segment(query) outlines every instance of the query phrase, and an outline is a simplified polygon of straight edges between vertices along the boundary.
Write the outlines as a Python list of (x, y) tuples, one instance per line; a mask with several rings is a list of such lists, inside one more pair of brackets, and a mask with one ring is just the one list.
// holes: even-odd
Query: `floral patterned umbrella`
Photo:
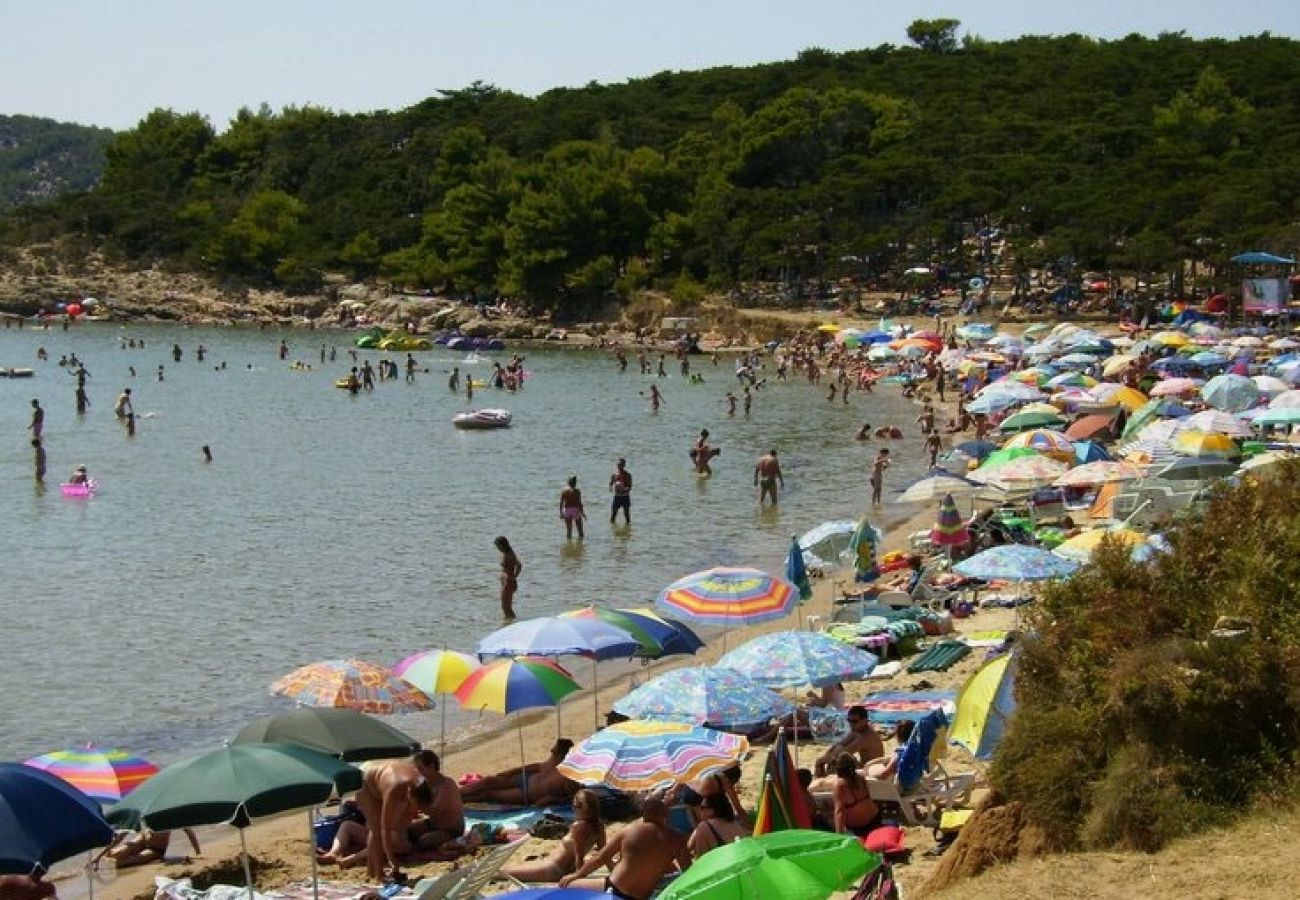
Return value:
[(561, 774), (582, 784), (603, 784), (625, 792), (652, 790), (690, 781), (731, 766), (743, 759), (749, 748), (748, 741), (742, 736), (681, 723), (631, 720), (602, 729), (571, 749), (557, 769)]
[(825, 633), (792, 630), (771, 633), (754, 639), (729, 652), (718, 661), (717, 667), (736, 671), (759, 684), (774, 688), (809, 685), (819, 687), (846, 680), (858, 680), (869, 674), (878, 662), (877, 656), (848, 645)]
[(794, 704), (731, 668), (685, 667), (671, 671), (652, 679), (634, 690), (613, 705), (615, 711), (630, 717), (658, 721), (680, 722), (726, 728), (761, 723), (793, 713)]
[(983, 551), (955, 565), (953, 570), (965, 576), (984, 580), (1029, 581), (1047, 580), (1069, 576), (1078, 568), (1078, 563), (1055, 555), (1046, 550), (1019, 544), (1006, 544)]
[(356, 659), (322, 661), (301, 667), (280, 678), (271, 686), (271, 692), (308, 706), (343, 707), (371, 714), (390, 714), (433, 709), (433, 701), (422, 691), (393, 674), (388, 668)]
[(1116, 481), (1135, 480), (1143, 477), (1143, 473), (1136, 465), (1108, 460), (1102, 460), (1084, 464), (1071, 469), (1055, 481), (1052, 485), (1060, 487), (1084, 487)]

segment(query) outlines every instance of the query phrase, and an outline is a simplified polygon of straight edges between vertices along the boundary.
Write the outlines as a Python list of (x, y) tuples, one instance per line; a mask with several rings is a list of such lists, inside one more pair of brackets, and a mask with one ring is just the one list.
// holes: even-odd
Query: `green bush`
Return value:
[[(1031, 636), (1025, 643), (1017, 680), (1019, 708), (993, 766), (993, 783), (1009, 799), (1023, 801), (1031, 817), (1060, 847), (1123, 847), (1148, 850), (1270, 797), (1286, 794), (1300, 739), (1300, 462), (1271, 467), (1267, 480), (1218, 492), (1202, 517), (1181, 521), (1165, 533), (1173, 549), (1147, 565), (1132, 562), (1126, 549), (1107, 543), (1073, 579), (1047, 589), (1031, 619)], [(1220, 616), (1247, 622), (1246, 637), (1232, 639), (1213, 633)]]

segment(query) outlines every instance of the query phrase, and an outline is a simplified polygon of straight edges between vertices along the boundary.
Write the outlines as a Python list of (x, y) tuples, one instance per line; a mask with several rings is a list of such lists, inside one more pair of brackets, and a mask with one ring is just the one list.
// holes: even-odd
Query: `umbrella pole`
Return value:
[(314, 827), (314, 821), (315, 807), (307, 810), (309, 849), (311, 856), (312, 890), (313, 900), (319, 900), (319, 879)]
[(521, 712), (516, 712), (516, 719), (517, 729), (521, 759), (521, 767), (525, 766), (524, 740), (523, 739), (522, 729)]
[(252, 900), (254, 891), (251, 870), (251, 866), (246, 843), (245, 829), (241, 827), (239, 831), (241, 843), (241, 856), (249, 899)]
[(88, 885), (88, 896), (89, 900), (94, 900), (95, 895), (94, 886), (94, 880), (95, 874), (93, 857), (91, 852), (87, 850), (87, 857), (86, 870)]
[(447, 697), (444, 693), (442, 702), (440, 705), (440, 726), (439, 753), (440, 757), (445, 755), (445, 726)]
[(598, 728), (599, 724), (599, 699), (598, 692), (599, 688), (598, 679), (598, 662), (593, 656), (593, 728)]

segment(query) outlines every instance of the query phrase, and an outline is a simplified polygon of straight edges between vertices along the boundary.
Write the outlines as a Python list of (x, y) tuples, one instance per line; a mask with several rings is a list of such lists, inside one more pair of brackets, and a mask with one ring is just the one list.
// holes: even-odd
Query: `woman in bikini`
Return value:
[(875, 823), (879, 815), (879, 808), (871, 798), (867, 783), (857, 768), (857, 760), (850, 754), (841, 755), (836, 764), (836, 780), (833, 793), (835, 831), (841, 834), (850, 833), (860, 836), (866, 833)]
[(600, 814), (598, 797), (588, 790), (579, 790), (574, 797), (573, 804), (576, 817), (568, 832), (548, 857), (504, 867), (504, 874), (525, 883), (555, 883), (565, 876), (576, 871), (591, 850), (603, 848), (605, 844), (605, 828)]
[(731, 843), (748, 834), (746, 830), (736, 819), (736, 814), (729, 799), (722, 792), (707, 796), (700, 808), (701, 819), (686, 843), (693, 860), (697, 860), (711, 849)]

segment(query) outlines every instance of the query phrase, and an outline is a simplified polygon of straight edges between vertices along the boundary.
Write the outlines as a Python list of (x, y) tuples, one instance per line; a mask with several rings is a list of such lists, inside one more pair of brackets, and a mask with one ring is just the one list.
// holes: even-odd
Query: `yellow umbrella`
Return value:
[(1035, 450), (1051, 458), (1067, 463), (1072, 463), (1076, 460), (1072, 442), (1061, 432), (1048, 429), (1033, 429), (1017, 434), (1003, 444), (1004, 448), (1020, 447)]
[(1136, 361), (1136, 356), (1121, 354), (1112, 357), (1105, 361), (1102, 370), (1102, 374), (1107, 377), (1112, 377), (1122, 372), (1130, 366)]
[(1146, 404), (1149, 398), (1140, 391), (1130, 387), (1108, 383), (1102, 383), (1090, 390), (1103, 403), (1109, 405), (1117, 405), (1132, 413)]
[(1237, 457), (1241, 452), (1234, 441), (1225, 434), (1189, 429), (1175, 434), (1170, 444), (1175, 452), (1193, 456)]
[(1028, 404), (1020, 408), (1017, 412), (1026, 413), (1042, 413), (1056, 416), (1060, 416), (1060, 409), (1056, 406), (1050, 403), (1043, 401), (1037, 401)]
[(1078, 561), (1088, 561), (1104, 539), (1117, 541), (1127, 547), (1134, 547), (1144, 542), (1147, 536), (1141, 532), (1122, 527), (1114, 529), (1096, 529), (1084, 532), (1067, 540), (1055, 548), (1053, 552), (1060, 556)]
[(1184, 333), (1177, 331), (1163, 331), (1152, 336), (1150, 340), (1154, 343), (1169, 347), (1181, 347), (1190, 343), (1190, 338)]
[(841, 330), (840, 326), (830, 323), (825, 323), (817, 327), (818, 331), (830, 333), (836, 333)]

